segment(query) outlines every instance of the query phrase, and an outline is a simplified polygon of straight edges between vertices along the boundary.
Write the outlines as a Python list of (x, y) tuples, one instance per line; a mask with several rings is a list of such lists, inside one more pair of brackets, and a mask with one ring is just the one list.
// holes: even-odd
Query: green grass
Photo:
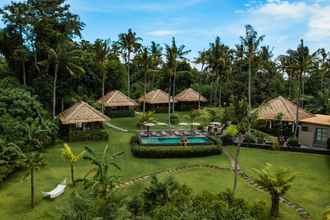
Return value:
[[(273, 166), (287, 168), (294, 172), (296, 175), (292, 188), (288, 192), (287, 197), (291, 200), (298, 203), (306, 208), (311, 214), (314, 219), (321, 219), (322, 213), (326, 207), (330, 205), (330, 156), (293, 152), (273, 151), (247, 148), (242, 148), (240, 155), (240, 167), (250, 175), (256, 175), (251, 168), (262, 168), (266, 162), (273, 164)], [(231, 146), (230, 151), (233, 153), (235, 149)]]
[[(66, 177), (69, 181), (69, 167), (63, 159), (61, 154), (62, 144), (58, 144), (48, 149), (45, 153), (48, 164), (36, 173), (36, 207), (32, 210), (29, 205), (30, 198), (29, 189), (29, 180), (22, 180), (23, 172), (17, 173), (0, 186), (0, 219), (58, 219), (61, 212), (61, 208), (65, 207), (71, 192), (75, 189), (68, 188), (64, 194), (53, 201), (42, 199), (41, 191), (48, 191), (52, 189)], [(249, 149), (243, 149), (241, 157), (242, 166), (249, 172), (250, 168), (256, 167), (260, 167), (264, 162), (269, 161), (278, 165), (290, 167), (295, 167), (299, 173), (296, 181), (296, 185), (288, 194), (290, 199), (299, 203), (308, 209), (317, 220), (329, 199), (329, 157), (315, 155), (284, 152), (278, 152)], [(122, 133), (114, 131), (110, 132), (110, 139), (109, 143), (112, 151), (121, 151), (125, 152), (122, 159), (119, 162), (121, 169), (120, 171), (114, 169), (113, 173), (120, 175), (122, 180), (125, 180), (135, 176), (152, 173), (159, 170), (190, 164), (202, 163), (203, 164), (213, 164), (225, 167), (229, 167), (229, 163), (226, 157), (222, 155), (198, 158), (176, 159), (143, 159), (135, 158), (130, 154), (129, 140), (136, 128), (136, 118), (116, 118), (112, 120), (113, 124), (130, 130), (130, 133)], [(231, 187), (232, 183), (232, 173), (228, 171), (220, 172), (215, 172), (202, 169), (198, 169), (176, 174), (175, 179), (192, 187), (195, 191), (208, 190), (212, 192), (219, 192)], [(251, 201), (262, 200), (268, 202), (269, 199), (265, 193), (258, 192), (248, 186), (241, 179), (239, 182), (238, 195)], [(75, 152), (80, 152), (87, 145), (95, 149), (100, 155), (107, 142), (79, 142), (70, 144)], [(75, 172), (77, 178), (83, 177), (90, 167), (86, 161), (80, 161), (77, 165)], [(281, 211), (283, 215), (283, 219), (297, 219), (296, 213), (292, 210), (282, 206)], [(143, 187), (143, 184), (137, 184), (126, 192), (136, 192)], [(166, 114), (157, 114), (158, 120), (166, 122)]]

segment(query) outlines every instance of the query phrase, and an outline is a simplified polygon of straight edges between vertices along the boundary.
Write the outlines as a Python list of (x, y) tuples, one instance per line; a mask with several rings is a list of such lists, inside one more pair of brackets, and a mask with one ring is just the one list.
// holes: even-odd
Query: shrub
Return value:
[(139, 136), (137, 135), (135, 135), (131, 137), (130, 140), (130, 145), (132, 146), (140, 144), (139, 143)]
[(229, 135), (225, 135), (227, 134), (221, 136), (221, 140), (223, 145), (230, 145), (234, 143), (233, 141), (233, 137)]
[(105, 130), (101, 129), (96, 129), (98, 130), (89, 130), (83, 131), (77, 130), (73, 130), (69, 132), (68, 141), (72, 142), (77, 141), (92, 141), (103, 140), (107, 140), (108, 136), (107, 132)]
[(218, 146), (211, 145), (195, 146), (148, 146), (132, 145), (131, 150), (134, 156), (138, 157), (149, 158), (177, 158), (194, 157), (207, 156), (211, 155), (220, 154), (222, 153), (222, 148)]
[(272, 145), (271, 149), (274, 150), (280, 150), (280, 144), (278, 140), (277, 139), (273, 139), (272, 144)]
[(252, 134), (248, 134), (245, 136), (244, 143), (257, 143), (257, 139), (256, 136), (251, 133)]
[(111, 118), (126, 117), (134, 117), (135, 115), (135, 111), (130, 109), (128, 110), (124, 110), (110, 111), (106, 113), (109, 114)]
[(174, 125), (178, 124), (180, 120), (179, 121), (179, 116), (176, 114), (171, 114), (170, 119), (172, 125)]
[(299, 144), (298, 139), (296, 137), (292, 136), (293, 137), (289, 137), (288, 140), (288, 145), (291, 146), (298, 146)]

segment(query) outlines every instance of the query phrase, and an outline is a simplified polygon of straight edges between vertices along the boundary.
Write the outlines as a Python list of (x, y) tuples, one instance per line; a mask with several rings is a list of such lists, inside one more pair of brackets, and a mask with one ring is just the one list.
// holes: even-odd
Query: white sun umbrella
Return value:
[(145, 122), (144, 125), (145, 126), (147, 127), (147, 131), (149, 132), (150, 127), (156, 126), (154, 125), (156, 124), (152, 123)]
[(200, 126), (200, 123), (196, 122), (191, 123), (192, 126)]
[(161, 126), (167, 126), (169, 124), (162, 122), (157, 122), (156, 125)]
[(215, 125), (220, 126), (222, 124), (219, 122), (211, 122), (208, 124), (212, 125)]
[(188, 126), (189, 124), (185, 122), (182, 122), (178, 124), (181, 126)]

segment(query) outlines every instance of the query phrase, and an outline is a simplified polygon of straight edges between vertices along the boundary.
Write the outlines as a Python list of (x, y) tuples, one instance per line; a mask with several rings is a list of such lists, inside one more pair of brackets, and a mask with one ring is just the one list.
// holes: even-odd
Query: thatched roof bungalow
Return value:
[[(141, 96), (138, 100), (139, 103), (143, 103), (145, 100), (146, 104), (146, 108), (149, 110), (154, 110), (159, 111), (167, 106), (169, 101), (169, 94), (160, 89), (156, 89), (147, 93), (145, 96)], [(174, 100), (171, 96), (170, 102), (177, 102), (175, 98)]]
[(115, 90), (108, 93), (104, 96), (99, 99), (98, 103), (102, 104), (105, 108), (105, 112), (110, 115), (113, 116), (134, 116), (134, 110), (138, 105), (138, 103), (134, 100), (124, 94), (121, 91)]
[(181, 110), (182, 109), (190, 108), (197, 107), (198, 107), (199, 100), (202, 104), (203, 103), (207, 102), (207, 99), (198, 92), (191, 88), (189, 88), (180, 92), (179, 94), (175, 96), (175, 99), (179, 102)]
[(102, 123), (107, 121), (110, 120), (107, 116), (102, 113), (91, 106), (87, 103), (83, 101), (80, 101), (64, 111), (59, 114), (59, 118), (62, 125), (66, 125), (75, 124), (75, 125), (83, 123), (87, 124), (88, 123)]

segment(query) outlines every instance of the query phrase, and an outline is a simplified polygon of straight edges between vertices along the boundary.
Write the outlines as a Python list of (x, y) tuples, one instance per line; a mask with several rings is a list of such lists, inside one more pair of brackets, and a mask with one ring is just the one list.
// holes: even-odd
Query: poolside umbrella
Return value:
[(148, 127), (147, 128), (147, 132), (149, 132), (150, 127), (152, 127), (156, 125), (153, 123), (144, 123), (144, 126)]
[(188, 126), (190, 124), (183, 122), (179, 123), (180, 126)]
[(208, 124), (213, 125), (220, 126), (222, 124), (219, 122), (211, 122)]
[(162, 122), (157, 122), (156, 125), (161, 126), (167, 126), (169, 124)]
[(192, 131), (194, 126), (200, 126), (200, 123), (196, 122), (192, 122), (191, 124), (190, 122), (191, 130)]

